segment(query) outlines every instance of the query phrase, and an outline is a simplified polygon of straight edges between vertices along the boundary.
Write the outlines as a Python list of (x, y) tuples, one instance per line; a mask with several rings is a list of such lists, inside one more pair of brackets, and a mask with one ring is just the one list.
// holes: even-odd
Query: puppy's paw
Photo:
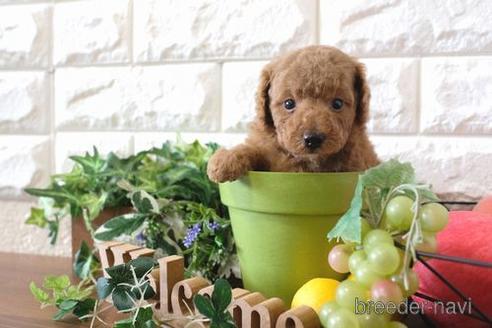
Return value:
[(248, 158), (242, 154), (233, 150), (228, 150), (221, 148), (209, 160), (207, 168), (207, 174), (212, 181), (219, 183), (219, 182), (234, 181), (242, 176), (252, 169)]

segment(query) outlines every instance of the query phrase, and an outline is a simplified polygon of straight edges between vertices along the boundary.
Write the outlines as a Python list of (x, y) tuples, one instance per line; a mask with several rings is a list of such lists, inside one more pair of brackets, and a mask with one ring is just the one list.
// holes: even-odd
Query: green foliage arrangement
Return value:
[[(214, 291), (211, 299), (200, 295), (195, 296), (194, 301), (196, 308), (196, 314), (192, 311), (186, 315), (167, 315), (155, 316), (153, 304), (147, 301), (156, 295), (150, 284), (149, 274), (158, 264), (153, 258), (141, 257), (123, 264), (106, 269), (109, 277), (100, 277), (94, 285), (93, 269), (88, 272), (78, 265), (76, 273), (81, 277), (88, 273), (77, 286), (71, 284), (68, 276), (47, 276), (41, 289), (31, 282), (30, 288), (33, 295), (40, 302), (42, 307), (53, 306), (59, 310), (52, 319), (59, 320), (70, 314), (81, 320), (90, 320), (90, 327), (94, 327), (95, 323), (99, 322), (105, 326), (111, 326), (115, 328), (145, 328), (172, 327), (172, 322), (179, 322), (181, 327), (197, 322), (210, 322), (210, 327), (234, 328), (235, 325), (227, 309), (232, 300), (232, 288), (226, 279), (218, 279), (214, 285)], [(128, 313), (128, 317), (113, 323), (108, 323), (103, 320), (102, 314), (113, 306), (111, 305), (102, 308), (105, 298), (110, 298), (115, 308), (122, 313)], [(77, 257), (78, 263), (91, 263), (84, 254)], [(97, 293), (97, 299), (94, 295), (95, 289)], [(96, 265), (95, 270), (99, 269)]]
[[(188, 275), (200, 275), (212, 280), (222, 277), (229, 277), (238, 264), (229, 220), (226, 210), (220, 202), (218, 186), (209, 180), (206, 173), (207, 161), (217, 148), (217, 144), (201, 145), (198, 141), (188, 144), (179, 141), (175, 143), (167, 142), (159, 148), (153, 148), (122, 159), (113, 153), (103, 158), (95, 147), (92, 154), (70, 157), (75, 163), (73, 169), (67, 173), (54, 175), (48, 187), (42, 189), (28, 188), (26, 192), (39, 198), (39, 206), (32, 208), (26, 223), (49, 229), (49, 235), (52, 244), (56, 242), (60, 220), (67, 217), (82, 218), (93, 239), (102, 240), (118, 239), (139, 244), (157, 250), (160, 255), (184, 255)], [(132, 212), (112, 219), (96, 231), (92, 223), (105, 208), (134, 207)]]

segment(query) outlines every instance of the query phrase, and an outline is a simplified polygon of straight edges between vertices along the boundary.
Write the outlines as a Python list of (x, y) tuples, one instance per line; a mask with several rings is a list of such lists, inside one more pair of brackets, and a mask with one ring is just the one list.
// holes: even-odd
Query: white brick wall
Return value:
[(357, 1), (333, 0), (285, 0), (214, 1), (210, 0), (0, 0), (0, 219), (4, 228), (0, 234), (0, 250), (69, 255), (69, 223), (65, 224), (58, 247), (49, 247), (45, 231), (23, 225), (24, 217), (33, 200), (21, 192), (27, 186), (44, 186), (52, 173), (69, 170), (68, 155), (90, 150), (94, 144), (103, 152), (114, 151), (123, 155), (159, 144), (179, 131), (185, 140), (216, 141), (230, 147), (244, 139), (246, 125), (253, 118), (254, 94), (260, 69), (271, 57), (289, 50), (316, 43), (335, 45), (360, 58), (367, 65), (372, 94), (372, 118), (368, 126), (377, 149), (382, 158), (399, 157), (413, 162), (422, 180), (433, 184), (439, 193), (449, 199), (476, 199), (492, 190), (492, 23), (492, 2), (487, 0), (443, 0), (421, 1), (373, 0)]

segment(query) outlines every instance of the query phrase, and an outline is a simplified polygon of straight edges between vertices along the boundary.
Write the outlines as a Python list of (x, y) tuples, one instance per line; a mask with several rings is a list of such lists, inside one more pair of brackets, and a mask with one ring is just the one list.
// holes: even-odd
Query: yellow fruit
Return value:
[(296, 293), (292, 301), (291, 307), (294, 308), (303, 305), (309, 306), (315, 310), (318, 314), (322, 305), (329, 301), (335, 300), (335, 293), (337, 288), (339, 284), (339, 281), (333, 279), (323, 278), (316, 278), (309, 281), (302, 286)]

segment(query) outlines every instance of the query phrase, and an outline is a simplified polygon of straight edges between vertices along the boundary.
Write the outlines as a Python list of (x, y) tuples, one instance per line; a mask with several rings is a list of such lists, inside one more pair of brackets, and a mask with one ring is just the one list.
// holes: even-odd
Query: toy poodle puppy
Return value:
[(251, 124), (249, 134), (245, 142), (229, 150), (223, 148), (218, 150), (209, 161), (207, 170), (210, 179), (216, 182), (234, 181), (251, 170), (290, 172), (326, 172), (361, 171), (378, 164), (378, 159), (366, 133), (365, 124), (368, 118), (370, 94), (366, 79), (364, 66), (356, 60), (336, 48), (325, 46), (311, 46), (287, 54), (275, 59), (263, 68), (256, 97), (256, 118)]

